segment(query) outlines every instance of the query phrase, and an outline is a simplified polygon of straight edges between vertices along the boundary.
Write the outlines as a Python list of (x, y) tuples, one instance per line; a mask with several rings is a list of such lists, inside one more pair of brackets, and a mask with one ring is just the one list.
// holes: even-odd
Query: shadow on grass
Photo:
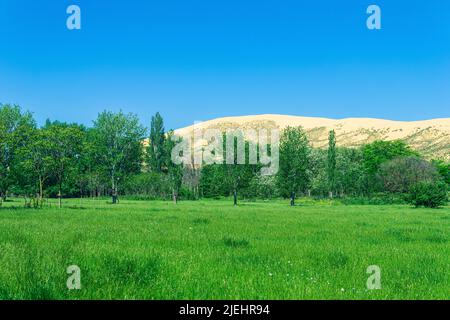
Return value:
[(244, 248), (249, 247), (250, 244), (248, 240), (244, 239), (234, 239), (229, 237), (225, 237), (224, 239), (223, 237), (223, 242), (225, 245), (226, 246), (232, 248)]
[(191, 221), (193, 222), (191, 223), (196, 224), (209, 224), (210, 222), (210, 220), (205, 218), (197, 218)]

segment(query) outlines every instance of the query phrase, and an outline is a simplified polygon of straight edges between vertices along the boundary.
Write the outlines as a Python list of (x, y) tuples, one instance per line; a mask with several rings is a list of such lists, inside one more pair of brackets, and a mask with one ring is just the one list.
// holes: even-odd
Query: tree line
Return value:
[[(22, 111), (19, 106), (0, 105), (0, 202), (6, 200), (9, 195), (23, 197), (26, 206), (42, 206), (45, 198), (58, 198), (60, 207), (62, 197), (96, 197), (108, 195), (112, 197), (112, 203), (117, 203), (119, 195), (134, 189), (123, 187), (135, 180), (144, 184), (149, 181), (153, 184), (153, 179), (148, 180), (136, 178), (142, 174), (151, 172), (164, 175), (164, 180), (161, 185), (168, 186), (176, 199), (177, 185), (181, 179), (181, 169), (170, 164), (166, 151), (172, 148), (172, 142), (164, 131), (161, 115), (157, 114), (152, 118), (150, 137), (135, 114), (116, 113), (105, 111), (99, 114), (91, 128), (78, 124), (47, 120), (43, 126), (39, 127), (30, 112)], [(147, 153), (142, 142), (146, 138), (150, 138), (153, 143), (149, 145)]]
[(165, 131), (163, 119), (159, 113), (152, 116), (148, 131), (141, 123), (136, 115), (107, 111), (101, 112), (91, 126), (47, 120), (44, 125), (38, 126), (31, 113), (13, 105), (0, 105), (0, 204), (10, 196), (22, 197), (26, 206), (42, 206), (48, 198), (57, 198), (60, 206), (63, 197), (111, 197), (111, 203), (117, 203), (122, 196), (139, 199), (172, 199), (175, 203), (180, 199), (233, 197), (236, 205), (238, 198), (254, 199), (289, 198), (293, 206), (297, 197), (304, 196), (323, 198), (359, 199), (388, 198), (408, 199), (416, 205), (434, 206), (446, 203), (450, 179), (450, 164), (441, 160), (428, 161), (401, 141), (376, 141), (357, 148), (338, 147), (334, 131), (330, 131), (328, 149), (312, 148), (305, 132), (301, 127), (288, 127), (282, 133), (280, 140), (279, 171), (273, 176), (260, 175), (260, 165), (250, 164), (214, 164), (197, 167), (177, 165), (171, 161), (171, 153), (178, 140), (173, 139), (173, 130)]
[[(230, 195), (237, 183), (241, 196), (248, 198), (290, 198), (293, 206), (297, 196), (308, 196), (318, 198), (356, 199), (366, 202), (371, 200), (375, 202), (401, 202), (408, 201), (416, 205), (438, 206), (447, 203), (447, 194), (450, 183), (450, 164), (441, 160), (428, 161), (402, 141), (375, 141), (357, 148), (336, 147), (336, 133), (330, 130), (328, 148), (312, 148), (305, 132), (301, 127), (288, 127), (283, 131), (280, 141), (280, 159), (278, 175), (269, 177), (259, 175), (257, 170), (247, 169), (247, 175), (241, 174), (237, 179), (230, 175), (225, 165), (210, 165), (203, 168), (200, 180), (200, 188), (204, 197), (218, 197)], [(428, 195), (416, 190), (428, 190)]]

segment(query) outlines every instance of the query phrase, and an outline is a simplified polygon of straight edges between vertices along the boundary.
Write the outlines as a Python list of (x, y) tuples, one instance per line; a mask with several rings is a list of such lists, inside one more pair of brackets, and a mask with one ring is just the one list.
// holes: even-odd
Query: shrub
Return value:
[(429, 182), (436, 181), (439, 175), (437, 172), (436, 167), (427, 161), (417, 157), (411, 156), (407, 157), (398, 157), (381, 164), (378, 172), (378, 176), (386, 191), (393, 193), (405, 193), (409, 192), (412, 186), (422, 182)]
[(448, 195), (447, 186), (443, 181), (433, 182), (422, 182), (415, 185), (411, 188), (408, 199), (410, 203), (417, 207), (422, 206), (432, 208), (436, 208), (443, 205), (446, 205), (448, 201)]
[(171, 195), (171, 191), (166, 179), (165, 175), (158, 173), (150, 172), (152, 173), (142, 173), (138, 174), (128, 177), (124, 182), (121, 190), (127, 197), (129, 199), (139, 200), (140, 199), (144, 200), (157, 199), (170, 199)]

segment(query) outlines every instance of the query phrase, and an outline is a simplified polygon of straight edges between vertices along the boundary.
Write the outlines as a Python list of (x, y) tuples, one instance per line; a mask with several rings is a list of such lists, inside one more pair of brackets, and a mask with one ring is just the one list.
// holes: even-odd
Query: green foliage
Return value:
[(22, 112), (19, 106), (5, 105), (0, 105), (0, 197), (6, 198), (7, 193), (11, 186), (18, 183), (18, 180), (23, 180), (19, 166), (20, 162), (22, 161), (20, 157), (20, 149), (27, 144), (30, 140), (31, 135), (36, 125), (30, 112)]
[[(286, 128), (281, 137), (279, 170), (276, 176), (261, 176), (261, 165), (249, 164), (249, 150), (255, 146), (248, 141), (239, 146), (236, 137), (232, 142), (223, 137), (223, 162), (199, 167), (176, 165), (171, 161), (172, 148), (179, 142), (172, 131), (164, 133), (164, 122), (159, 112), (152, 117), (148, 148), (144, 151), (145, 128), (141, 126), (137, 117), (132, 114), (105, 112), (101, 113), (90, 129), (80, 125), (47, 120), (43, 127), (38, 128), (30, 113), (21, 111), (18, 106), (0, 105), (0, 198), (3, 204), (7, 194), (20, 196), (27, 200), (33, 199), (41, 206), (46, 197), (76, 197), (113, 195), (113, 203), (117, 195), (149, 199), (190, 199), (231, 197), (235, 191), (240, 199), (271, 199), (290, 196), (292, 192), (319, 198), (325, 197), (332, 191), (334, 197), (350, 202), (349, 198), (370, 200), (378, 193), (395, 195), (408, 192), (411, 186), (422, 181), (434, 181), (440, 179), (450, 183), (450, 165), (442, 161), (432, 161), (433, 165), (417, 156), (405, 143), (398, 141), (377, 141), (361, 148), (348, 148), (336, 147), (336, 137), (332, 130), (329, 135), (328, 149), (312, 149), (302, 128)], [(243, 147), (245, 152), (244, 164), (236, 152)], [(234, 155), (226, 154), (228, 150), (234, 151)]]
[(379, 193), (375, 193), (370, 195), (370, 197), (366, 196), (356, 196), (346, 197), (339, 199), (340, 203), (347, 205), (385, 205), (402, 204), (406, 204), (407, 202), (403, 194), (396, 194), (384, 192)]
[(118, 194), (119, 187), (121, 183), (128, 175), (136, 173), (140, 171), (143, 158), (143, 152), (142, 141), (145, 135), (145, 130), (139, 122), (137, 116), (133, 114), (115, 113), (103, 111), (94, 122), (93, 133), (93, 145), (95, 149), (96, 160), (100, 164), (100, 168), (109, 179), (110, 183), (110, 188), (113, 198)]
[(182, 139), (175, 136), (173, 131), (170, 131), (167, 136), (167, 138), (164, 142), (163, 148), (165, 156), (163, 164), (162, 164), (165, 169), (169, 185), (172, 191), (172, 197), (174, 202), (176, 203), (178, 198), (179, 193), (181, 188), (183, 175), (183, 169), (181, 164), (176, 164), (172, 161), (171, 156), (171, 152), (174, 148), (176, 144), (181, 143)]
[(422, 182), (432, 182), (438, 179), (438, 175), (436, 169), (433, 165), (426, 161), (415, 156), (398, 157), (381, 164), (377, 174), (383, 185), (383, 190), (394, 193), (405, 193), (409, 192), (412, 186)]
[(441, 160), (433, 160), (432, 162), (435, 167), (436, 167), (439, 174), (443, 180), (449, 187), (450, 189), (450, 163), (447, 163)]
[(150, 131), (149, 144), (147, 150), (149, 166), (150, 170), (157, 172), (162, 172), (164, 165), (167, 161), (166, 157), (170, 157), (170, 153), (171, 152), (167, 153), (167, 149), (165, 143), (166, 139), (163, 119), (158, 111), (153, 117), (152, 115)]
[[(363, 166), (362, 153), (360, 149), (348, 148), (336, 148), (335, 186), (335, 190), (336, 196), (341, 197), (356, 196), (358, 197), (366, 194), (365, 183), (366, 175)], [(311, 153), (311, 165), (310, 163), (312, 180), (311, 185), (312, 193), (314, 196), (323, 197), (328, 195), (329, 190), (329, 181), (327, 173), (327, 150), (313, 149)]]
[(329, 140), (327, 158), (327, 168), (328, 184), (328, 188), (330, 192), (331, 195), (336, 192), (336, 141), (335, 134), (334, 130), (333, 130), (329, 132)]
[(99, 160), (96, 138), (96, 131), (92, 128), (88, 128), (85, 132), (85, 134), (76, 166), (72, 172), (72, 183), (79, 191), (79, 196), (88, 195), (92, 197), (99, 195), (100, 192), (105, 189), (109, 182), (105, 173), (103, 165)]
[[(43, 130), (35, 129), (32, 133), (30, 141), (20, 149), (21, 157), (20, 170), (22, 173), (23, 182), (17, 184), (17, 187), (25, 188), (28, 186), (35, 186), (38, 193), (40, 198), (43, 198), (45, 183), (51, 178), (53, 173), (52, 164), (53, 160), (51, 157), (48, 138), (48, 130), (42, 129)], [(31, 191), (27, 192), (14, 190), (15, 193), (20, 194), (32, 193)]]
[(258, 174), (256, 174), (252, 179), (249, 186), (249, 196), (252, 197), (262, 199), (273, 199), (278, 197), (278, 191), (276, 187), (276, 177)]
[(355, 196), (360, 196), (368, 193), (365, 187), (366, 174), (363, 168), (363, 156), (360, 149), (348, 148), (337, 148), (336, 186), (336, 190), (340, 195)]
[(410, 193), (408, 199), (409, 203), (410, 203), (417, 207), (424, 206), (424, 207), (435, 208), (446, 205), (448, 202), (448, 194), (447, 185), (441, 181), (435, 182), (422, 182), (415, 185), (411, 188)]
[(255, 181), (259, 166), (254, 165), (211, 164), (213, 165), (206, 165), (202, 168), (200, 182), (200, 191), (202, 196), (209, 198), (218, 198), (231, 196), (235, 190), (241, 198), (250, 198), (256, 196)]
[(237, 137), (232, 141), (228, 142), (225, 135), (223, 139), (224, 145), (224, 158), (226, 161), (222, 166), (224, 171), (222, 175), (228, 190), (228, 194), (231, 195), (235, 192), (246, 197), (252, 196), (248, 193), (251, 181), (260, 169), (260, 165), (250, 164), (249, 161), (249, 153), (250, 147), (254, 147), (248, 141), (244, 141), (243, 150), (245, 154), (244, 163), (240, 163), (238, 157), (239, 149)]
[(43, 138), (45, 145), (47, 158), (46, 156), (45, 160), (51, 170), (51, 175), (55, 180), (58, 187), (58, 197), (63, 197), (62, 191), (63, 191), (62, 187), (65, 180), (70, 174), (71, 171), (75, 169), (82, 150), (81, 148), (84, 136), (83, 128), (77, 125), (71, 125), (60, 123), (52, 123), (46, 125), (43, 129)]
[(233, 195), (235, 191), (240, 198), (250, 198), (256, 196), (256, 192), (254, 183), (254, 179), (260, 171), (261, 167), (259, 164), (249, 164), (249, 149), (251, 146), (249, 142), (244, 141), (243, 148), (245, 155), (244, 163), (239, 163), (238, 158), (238, 143), (237, 138), (227, 144), (226, 136), (224, 134), (223, 139), (223, 163), (206, 165), (202, 167), (200, 182), (200, 186), (201, 194), (206, 197), (211, 198), (227, 197)]
[(202, 196), (209, 198), (217, 198), (223, 196), (229, 196), (231, 187), (226, 185), (225, 174), (226, 176), (225, 167), (222, 165), (212, 164), (214, 165), (206, 165), (202, 167), (200, 182), (200, 191)]
[(158, 199), (162, 199), (166, 200), (171, 198), (172, 191), (168, 182), (165, 174), (153, 172), (144, 172), (137, 174), (133, 175), (126, 178), (123, 185), (121, 194), (128, 195), (127, 198), (153, 200)]
[(279, 167), (277, 185), (280, 192), (283, 197), (289, 197), (292, 192), (306, 192), (310, 184), (310, 158), (311, 148), (307, 136), (301, 127), (287, 127), (283, 132), (280, 141), (280, 150)]
[(362, 148), (364, 163), (364, 167), (368, 174), (372, 175), (376, 174), (381, 164), (389, 160), (391, 160), (397, 157), (408, 156), (418, 156), (417, 152), (413, 151), (407, 144), (399, 140), (393, 141), (376, 141), (372, 143), (364, 145)]

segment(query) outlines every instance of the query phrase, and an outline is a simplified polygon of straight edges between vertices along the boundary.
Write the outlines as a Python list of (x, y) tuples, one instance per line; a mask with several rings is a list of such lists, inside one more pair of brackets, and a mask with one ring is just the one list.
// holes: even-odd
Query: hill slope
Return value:
[[(329, 130), (335, 130), (338, 146), (357, 147), (375, 140), (402, 140), (429, 159), (443, 159), (450, 160), (450, 118), (446, 118), (420, 121), (396, 121), (368, 118), (350, 118), (337, 120), (333, 119), (322, 118), (266, 114), (260, 115), (219, 118), (194, 125), (198, 129), (219, 129), (223, 131), (230, 128), (238, 128), (242, 129), (277, 128), (281, 130), (288, 126), (303, 126), (313, 146), (321, 148), (327, 146), (328, 140), (328, 134)], [(194, 126), (189, 126), (175, 131), (176, 134), (185, 137), (191, 135)]]

